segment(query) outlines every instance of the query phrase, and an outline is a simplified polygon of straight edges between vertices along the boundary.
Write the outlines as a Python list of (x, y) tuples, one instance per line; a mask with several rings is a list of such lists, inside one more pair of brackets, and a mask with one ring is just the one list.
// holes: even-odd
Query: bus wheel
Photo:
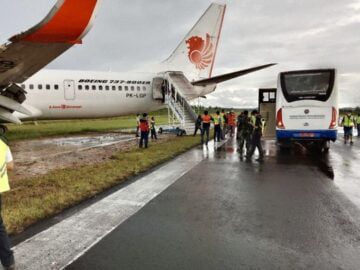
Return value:
[(330, 148), (330, 141), (325, 141), (323, 144), (322, 148), (322, 152), (324, 153), (328, 153)]

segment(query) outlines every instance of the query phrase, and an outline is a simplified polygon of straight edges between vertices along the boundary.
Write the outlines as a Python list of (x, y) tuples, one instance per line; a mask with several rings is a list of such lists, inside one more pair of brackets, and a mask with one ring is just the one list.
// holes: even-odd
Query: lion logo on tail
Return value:
[(206, 34), (206, 40), (203, 40), (203, 38), (198, 36), (194, 36), (185, 41), (187, 42), (186, 43), (189, 51), (188, 52), (188, 56), (190, 61), (195, 65), (197, 69), (202, 70), (206, 68), (212, 63), (214, 54), (213, 51), (213, 45), (211, 41), (211, 38), (209, 34)]

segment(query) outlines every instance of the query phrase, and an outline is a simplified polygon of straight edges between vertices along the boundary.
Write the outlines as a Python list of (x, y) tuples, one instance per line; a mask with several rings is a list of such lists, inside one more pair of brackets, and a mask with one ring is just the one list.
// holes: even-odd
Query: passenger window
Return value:
[(107, 84), (105, 87), (105, 90), (109, 91), (107, 90), (109, 90), (109, 86)]
[(146, 91), (146, 87), (144, 85), (143, 87), (143, 91)]
[(55, 84), (54, 87), (55, 90), (58, 90), (59, 89), (59, 85)]
[(96, 85), (92, 85), (92, 90), (96, 90)]
[(140, 91), (141, 90), (140, 86), (137, 86), (137, 91)]
[(78, 85), (78, 90), (82, 90), (82, 85)]
[(134, 91), (134, 86), (131, 86), (131, 91)]
[(40, 90), (42, 90), (42, 85), (40, 83), (38, 86), (39, 91)]
[(46, 90), (50, 90), (50, 85), (48, 83), (46, 86)]
[(89, 90), (89, 85), (85, 85), (85, 90)]
[(116, 89), (116, 87), (114, 86), (112, 86), (112, 90), (115, 91)]
[(99, 87), (100, 92), (101, 91), (103, 90), (103, 86), (101, 84)]
[(122, 91), (122, 86), (118, 86), (118, 90), (121, 91)]
[(128, 86), (125, 86), (125, 91), (128, 91)]
[(25, 85), (23, 84), (22, 83), (21, 88), (25, 90)]
[(29, 87), (32, 91), (34, 89), (34, 85), (32, 84), (30, 84)]

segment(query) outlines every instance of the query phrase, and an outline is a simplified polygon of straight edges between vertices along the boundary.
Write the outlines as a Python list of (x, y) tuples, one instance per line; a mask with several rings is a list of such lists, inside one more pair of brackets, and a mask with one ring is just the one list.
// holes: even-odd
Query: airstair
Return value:
[[(167, 106), (168, 110), (169, 125), (178, 127), (185, 130), (187, 135), (191, 135), (194, 131), (197, 115), (192, 108), (189, 101), (197, 97), (196, 92), (193, 85), (189, 82), (182, 72), (167, 72), (154, 79), (153, 86), (153, 94), (155, 99), (162, 99), (163, 103)], [(155, 89), (162, 89), (159, 91)]]

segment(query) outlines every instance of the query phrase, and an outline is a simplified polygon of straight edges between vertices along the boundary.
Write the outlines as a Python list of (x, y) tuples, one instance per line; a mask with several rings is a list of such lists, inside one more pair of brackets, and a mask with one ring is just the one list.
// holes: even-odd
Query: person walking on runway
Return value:
[(354, 118), (351, 113), (352, 112), (347, 112), (345, 116), (344, 116), (342, 120), (342, 124), (344, 129), (344, 144), (347, 144), (348, 141), (350, 141), (350, 145), (353, 145), (353, 132), (354, 122)]
[(233, 137), (235, 132), (236, 124), (236, 115), (234, 111), (231, 111), (228, 116), (228, 124), (230, 132), (230, 137)]
[(220, 142), (221, 140), (221, 118), (222, 118), (219, 111), (218, 110), (213, 118), (214, 124), (214, 141)]
[(257, 148), (259, 153), (259, 157), (256, 161), (262, 162), (264, 158), (264, 154), (261, 142), (263, 127), (261, 119), (261, 116), (255, 109), (252, 114), (253, 115), (255, 116), (254, 120), (253, 125), (253, 129), (251, 141), (251, 146), (249, 152), (248, 154), (247, 152), (247, 160), (250, 160), (255, 151), (256, 147)]
[(209, 139), (209, 135), (210, 127), (212, 119), (210, 115), (209, 116), (208, 111), (204, 111), (204, 114), (202, 116), (202, 123), (201, 140), (201, 144), (204, 144), (204, 135), (206, 135), (206, 139), (205, 144), (207, 147)]
[(253, 129), (250, 122), (249, 114), (247, 110), (245, 110), (242, 114), (240, 118), (238, 118), (238, 128), (239, 138), (238, 153), (239, 151), (241, 158), (243, 155), (243, 150), (245, 144), (246, 151), (246, 155), (249, 151), (251, 142), (250, 137), (251, 139), (251, 133)]
[(198, 115), (198, 117), (195, 122), (195, 128), (193, 136), (196, 136), (198, 130), (200, 130), (200, 135), (202, 132), (202, 116), (200, 115)]
[(358, 113), (356, 120), (357, 132), (357, 136), (360, 137), (360, 113)]
[(141, 134), (140, 137), (139, 148), (142, 148), (144, 144), (145, 149), (146, 148), (148, 148), (148, 144), (149, 130), (149, 124), (148, 120), (147, 115), (148, 114), (144, 113), (142, 118), (140, 120), (140, 126), (139, 124), (140, 134)]

